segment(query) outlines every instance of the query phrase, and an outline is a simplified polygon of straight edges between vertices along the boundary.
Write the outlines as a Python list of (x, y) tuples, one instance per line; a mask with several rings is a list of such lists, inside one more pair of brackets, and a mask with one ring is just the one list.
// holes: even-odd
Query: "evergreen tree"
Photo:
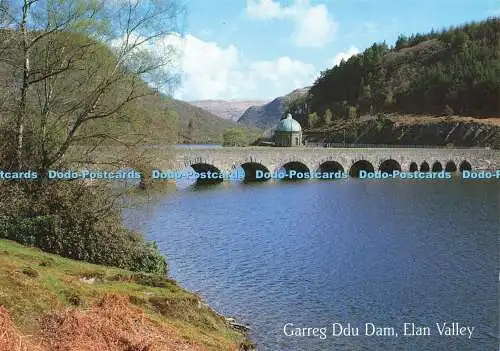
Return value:
[(332, 123), (333, 117), (332, 113), (330, 109), (327, 109), (324, 114), (323, 117), (323, 122), (322, 120), (324, 126), (328, 126)]
[(309, 128), (313, 128), (317, 126), (318, 124), (319, 119), (316, 112), (315, 112), (308, 115), (308, 126)]
[(395, 48), (399, 50), (400, 49), (406, 47), (408, 44), (408, 39), (405, 35), (401, 34), (398, 38), (395, 44)]

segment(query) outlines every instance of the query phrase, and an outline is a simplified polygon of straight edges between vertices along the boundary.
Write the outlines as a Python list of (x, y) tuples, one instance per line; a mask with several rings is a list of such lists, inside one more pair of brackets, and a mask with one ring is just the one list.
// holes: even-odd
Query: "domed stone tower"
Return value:
[(282, 119), (279, 123), (275, 131), (274, 136), (274, 141), (276, 146), (286, 147), (293, 146), (302, 146), (302, 129), (300, 125), (297, 121), (293, 119), (291, 114), (287, 114), (286, 118)]

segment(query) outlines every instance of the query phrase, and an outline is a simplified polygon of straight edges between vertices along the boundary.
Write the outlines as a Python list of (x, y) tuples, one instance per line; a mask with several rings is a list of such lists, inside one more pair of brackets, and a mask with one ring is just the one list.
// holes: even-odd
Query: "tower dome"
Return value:
[(293, 119), (291, 114), (287, 114), (286, 118), (280, 120), (280, 121), (276, 128), (274, 135), (274, 142), (276, 146), (286, 147), (289, 146), (298, 146), (302, 145), (302, 129), (300, 125), (297, 121)]
[(303, 130), (302, 129), (300, 125), (297, 121), (293, 119), (291, 114), (289, 113), (286, 118), (282, 119), (279, 123), (276, 129), (277, 132), (300, 132)]

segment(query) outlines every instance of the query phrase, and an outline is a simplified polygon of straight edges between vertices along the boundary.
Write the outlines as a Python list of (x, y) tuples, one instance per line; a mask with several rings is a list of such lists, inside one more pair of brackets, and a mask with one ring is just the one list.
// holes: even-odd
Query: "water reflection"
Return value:
[[(252, 327), (252, 336), (263, 350), (401, 350), (489, 350), (498, 346), (498, 271), (499, 203), (500, 187), (496, 182), (431, 181), (386, 181), (347, 179), (328, 182), (270, 182), (247, 184), (226, 182), (219, 185), (187, 188), (165, 197), (158, 203), (129, 213), (128, 224), (146, 233), (148, 238), (156, 240), (167, 257), (172, 276), (188, 289), (200, 292), (207, 302), (221, 312), (233, 316)], [(337, 322), (361, 326), (368, 322), (399, 328), (406, 322), (432, 326), (442, 321), (454, 321), (477, 327), (473, 339), (432, 336), (424, 338), (329, 337), (324, 340), (312, 337), (286, 337), (283, 332), (284, 323), (291, 322), (298, 326), (328, 326)]]

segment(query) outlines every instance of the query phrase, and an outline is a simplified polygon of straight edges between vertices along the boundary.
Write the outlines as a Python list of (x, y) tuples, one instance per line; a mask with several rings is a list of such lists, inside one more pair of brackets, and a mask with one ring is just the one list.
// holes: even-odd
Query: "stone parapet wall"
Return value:
[(500, 169), (500, 151), (487, 149), (452, 149), (406, 148), (350, 148), (346, 149), (336, 148), (313, 148), (293, 147), (289, 148), (271, 147), (231, 147), (229, 148), (185, 149), (178, 150), (176, 154), (175, 170), (180, 170), (196, 164), (205, 163), (213, 166), (221, 170), (230, 170), (249, 162), (261, 164), (271, 171), (277, 171), (286, 163), (294, 161), (303, 163), (311, 170), (317, 170), (321, 164), (327, 161), (338, 161), (346, 171), (356, 162), (360, 160), (367, 160), (377, 169), (382, 162), (389, 159), (395, 160), (400, 164), (403, 171), (408, 171), (411, 163), (415, 162), (419, 165), (425, 161), (431, 166), (437, 161), (444, 166), (448, 161), (452, 161), (458, 166), (463, 160), (471, 164), (473, 170), (495, 170)]

